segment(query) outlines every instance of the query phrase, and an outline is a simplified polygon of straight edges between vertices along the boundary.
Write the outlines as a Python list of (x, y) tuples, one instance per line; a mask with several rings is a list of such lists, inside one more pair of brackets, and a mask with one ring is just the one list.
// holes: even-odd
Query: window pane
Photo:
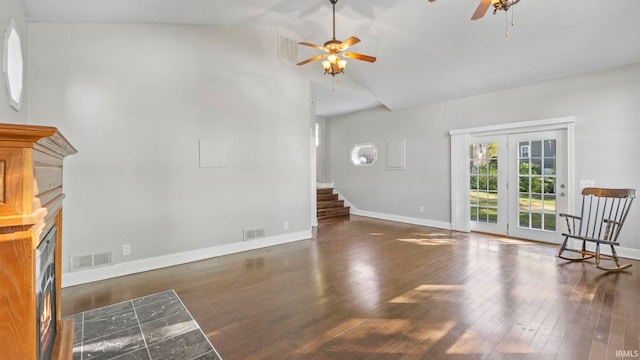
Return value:
[(531, 144), (531, 157), (542, 157), (542, 141), (532, 141)]
[(488, 190), (495, 191), (499, 190), (498, 189), (497, 180), (497, 176), (493, 175), (495, 176), (489, 176), (488, 180), (489, 185), (488, 186)]
[(529, 213), (527, 212), (520, 212), (519, 215), (519, 226), (522, 227), (529, 228)]
[(519, 210), (522, 211), (529, 211), (531, 206), (531, 203), (530, 196), (525, 194), (520, 194), (519, 197)]
[(531, 174), (534, 175), (541, 175), (542, 173), (541, 169), (542, 167), (542, 159), (538, 158), (532, 158), (531, 161)]
[(555, 194), (555, 186), (556, 178), (554, 177), (544, 177), (544, 193), (553, 194)]
[(544, 202), (543, 211), (546, 213), (551, 213), (555, 214), (556, 210), (556, 197), (553, 195), (545, 195), (544, 198)]
[(556, 157), (556, 140), (545, 140), (544, 143), (544, 156), (547, 157)]
[(527, 193), (530, 191), (529, 184), (529, 177), (527, 176), (520, 176), (519, 179), (519, 192), (526, 193)]
[(555, 231), (556, 227), (556, 218), (555, 214), (544, 214), (544, 229), (546, 230)]
[(542, 214), (538, 213), (531, 213), (531, 222), (530, 227), (536, 229), (542, 229)]

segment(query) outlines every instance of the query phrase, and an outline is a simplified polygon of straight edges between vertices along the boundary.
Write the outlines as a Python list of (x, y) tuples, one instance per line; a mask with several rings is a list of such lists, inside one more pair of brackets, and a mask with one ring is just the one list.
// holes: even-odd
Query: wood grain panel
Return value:
[(33, 162), (35, 166), (61, 167), (62, 167), (63, 163), (63, 159), (58, 156), (53, 155), (49, 153), (46, 153), (40, 150), (33, 150)]
[(21, 231), (10, 234), (0, 234), (0, 286), (0, 338), (9, 342), (1, 344), (0, 358), (8, 360), (14, 359), (21, 360), (34, 358), (36, 345), (34, 334), (35, 328), (35, 301), (35, 289), (34, 285), (35, 271), (35, 252), (32, 245), (30, 232), (21, 228)]
[[(22, 214), (25, 210), (29, 208), (31, 204), (25, 204), (24, 187), (24, 172), (22, 164), (25, 160), (24, 149), (8, 149), (0, 148), (0, 161), (5, 164), (4, 198), (4, 202), (0, 202), (0, 217)], [(0, 227), (2, 224), (0, 219)]]
[(51, 167), (35, 166), (35, 175), (36, 179), (34, 187), (34, 195), (40, 194), (62, 186), (62, 177), (63, 175), (61, 167)]

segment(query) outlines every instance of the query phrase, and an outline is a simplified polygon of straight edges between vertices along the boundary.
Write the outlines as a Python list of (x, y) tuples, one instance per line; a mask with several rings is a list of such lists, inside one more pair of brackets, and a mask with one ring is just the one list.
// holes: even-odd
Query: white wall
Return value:
[[(225, 29), (202, 26), (99, 24), (57, 24), (35, 23), (30, 26), (30, 123), (56, 126), (79, 151), (65, 161), (64, 248), (65, 270), (68, 266), (68, 256), (112, 250), (115, 263), (139, 260), (242, 242), (244, 229), (265, 228), (267, 237), (310, 231), (309, 150), (310, 106), (310, 85), (292, 73), (276, 59), (276, 33), (268, 30)], [(229, 165), (225, 168), (199, 168), (199, 143), (201, 139), (227, 143)], [(131, 244), (131, 256), (122, 256), (122, 244)]]
[[(26, 65), (28, 60), (28, 46), (29, 40), (28, 31), (28, 27), (21, 0), (0, 0), (0, 42), (3, 46), (0, 46), (0, 56), (4, 58), (4, 36), (11, 19), (13, 19), (17, 26), (20, 33), (21, 39), (23, 60), (25, 64), (23, 71), (24, 71), (23, 93), (20, 112), (10, 106), (9, 97), (5, 81), (5, 77), (0, 68), (1, 85), (0, 86), (0, 123), (11, 123), (26, 124), (28, 119), (28, 111), (27, 111), (29, 99), (28, 92), (28, 84), (26, 84), (28, 77), (28, 70)], [(3, 62), (0, 58), (0, 64)]]
[(326, 118), (322, 117), (317, 117), (316, 119), (317, 129), (319, 133), (318, 138), (318, 143), (316, 150), (317, 158), (316, 156), (317, 174), (316, 179), (318, 183), (326, 184), (331, 182), (331, 178), (329, 164), (330, 146), (329, 148), (327, 129), (326, 122)]
[[(449, 130), (497, 124), (571, 116), (576, 116), (575, 137), (575, 190), (580, 179), (594, 179), (597, 187), (630, 187), (640, 190), (640, 101), (640, 64), (618, 69), (568, 78), (497, 92), (428, 105), (397, 112), (379, 109), (333, 118), (327, 121), (332, 152), (330, 159), (332, 177), (338, 191), (359, 210), (440, 223), (450, 223), (450, 143)], [(386, 139), (406, 138), (407, 159), (405, 171), (386, 171), (384, 149)], [(372, 142), (379, 148), (381, 156), (377, 163), (370, 167), (355, 167), (350, 164), (348, 154), (353, 144)], [(621, 237), (626, 247), (640, 249), (640, 202), (631, 211)], [(424, 212), (419, 211), (420, 206), (426, 207)]]

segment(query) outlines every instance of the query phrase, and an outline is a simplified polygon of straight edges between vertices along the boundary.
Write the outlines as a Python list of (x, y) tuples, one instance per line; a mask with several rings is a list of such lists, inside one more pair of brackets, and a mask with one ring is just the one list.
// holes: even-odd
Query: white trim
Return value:
[(351, 214), (361, 216), (392, 221), (411, 224), (431, 227), (444, 229), (451, 230), (451, 223), (444, 222), (426, 219), (417, 218), (401, 216), (397, 215), (373, 212), (369, 211), (357, 210), (351, 212)]
[(334, 182), (329, 182), (331, 183), (317, 183), (316, 186), (318, 189), (329, 188), (333, 188), (334, 186)]
[(450, 135), (469, 134), (479, 135), (486, 133), (496, 133), (500, 134), (511, 133), (515, 130), (526, 132), (527, 130), (536, 131), (560, 129), (564, 129), (567, 128), (566, 124), (575, 124), (575, 116), (565, 116), (556, 118), (537, 120), (519, 122), (486, 126), (453, 130), (449, 132)]
[(172, 254), (126, 262), (104, 267), (70, 273), (62, 273), (62, 288), (67, 287), (143, 272), (192, 262), (241, 252), (263, 248), (297, 241), (311, 239), (312, 235), (311, 230), (299, 232), (284, 234), (246, 242), (239, 242)]
[[(310, 128), (310, 171), (310, 189), (309, 187), (310, 195), (309, 199), (310, 201), (309, 205), (310, 215), (310, 222), (312, 227), (317, 227), (318, 223), (317, 214), (317, 186), (316, 182), (317, 174), (317, 161), (316, 140), (314, 132), (312, 128)], [(314, 124), (318, 125), (317, 123)]]
[[(464, 196), (468, 189), (469, 168), (462, 159), (468, 155), (469, 143), (469, 138), (475, 136), (496, 135), (554, 130), (566, 130), (567, 166), (567, 182), (568, 212), (572, 214), (574, 209), (573, 194), (573, 188), (575, 177), (575, 160), (574, 155), (575, 138), (574, 133), (576, 120), (574, 115), (554, 118), (519, 122), (453, 130), (449, 131), (451, 138), (451, 217), (452, 229), (462, 231), (470, 231), (469, 219), (468, 195)], [(464, 182), (466, 177), (467, 186), (465, 189)]]
[(451, 187), (450, 199), (451, 203), (451, 228), (458, 231), (467, 232), (471, 232), (470, 213), (470, 206), (458, 206), (458, 204), (469, 204), (470, 200), (469, 188), (470, 186), (469, 166), (454, 166), (454, 164), (468, 164), (469, 160), (469, 151), (470, 137), (468, 133), (453, 134), (451, 137)]
[(359, 209), (351, 203), (343, 196), (336, 190), (335, 191), (344, 202), (344, 205), (350, 207), (350, 214), (360, 216), (380, 219), (399, 222), (432, 227), (445, 229), (450, 230), (451, 228), (451, 223), (443, 222), (432, 220), (418, 218), (408, 217), (398, 215), (381, 213), (362, 210)]

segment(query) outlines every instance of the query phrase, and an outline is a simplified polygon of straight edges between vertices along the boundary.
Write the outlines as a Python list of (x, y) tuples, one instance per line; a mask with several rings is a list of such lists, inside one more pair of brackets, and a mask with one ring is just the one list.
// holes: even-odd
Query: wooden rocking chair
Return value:
[[(560, 216), (566, 218), (567, 228), (567, 233), (563, 233), (564, 239), (557, 256), (563, 259), (573, 261), (583, 261), (595, 257), (595, 267), (607, 271), (617, 271), (629, 268), (631, 264), (620, 265), (618, 256), (613, 246), (619, 246), (618, 237), (623, 226), (631, 205), (635, 197), (635, 189), (628, 189), (584, 188), (582, 192), (582, 208), (580, 216), (561, 213)], [(581, 249), (567, 248), (569, 238), (583, 241)], [(602, 256), (615, 261), (616, 267), (604, 267), (599, 264)], [(600, 253), (600, 245), (609, 245), (611, 249), (611, 255)], [(567, 257), (562, 254), (566, 251), (578, 252), (582, 257)], [(587, 250), (586, 242), (595, 242), (595, 251)]]

